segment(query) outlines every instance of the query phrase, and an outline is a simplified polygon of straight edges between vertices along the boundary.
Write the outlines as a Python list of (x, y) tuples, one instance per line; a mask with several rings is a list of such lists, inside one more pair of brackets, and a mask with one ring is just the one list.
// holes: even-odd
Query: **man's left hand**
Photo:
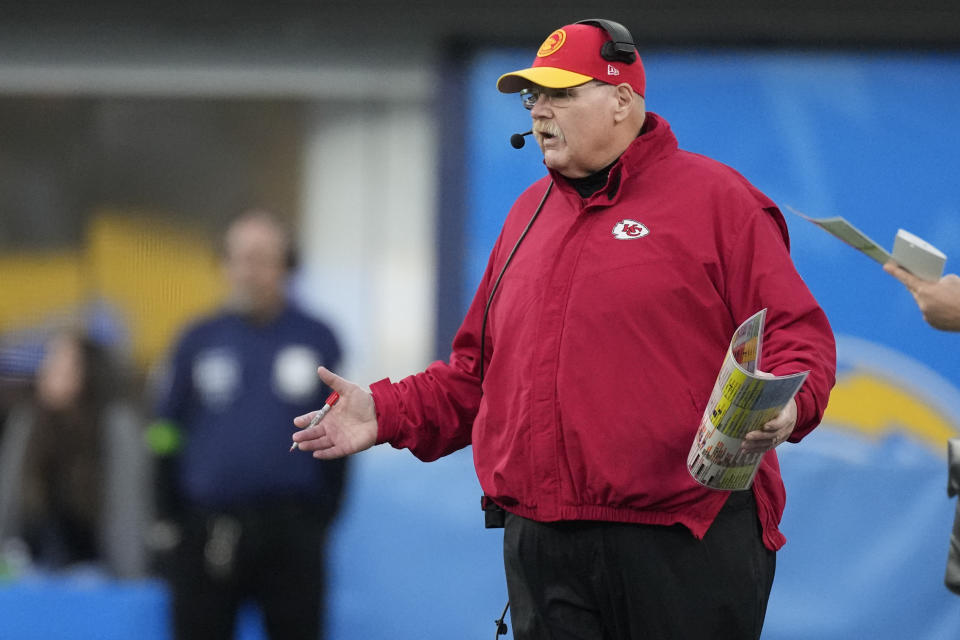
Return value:
[[(795, 428), (797, 419), (797, 408), (795, 400), (792, 398), (778, 415), (758, 429), (750, 432), (745, 436), (741, 451), (749, 453), (764, 452), (774, 448), (787, 440)], [(773, 375), (757, 371), (761, 377), (771, 377)]]

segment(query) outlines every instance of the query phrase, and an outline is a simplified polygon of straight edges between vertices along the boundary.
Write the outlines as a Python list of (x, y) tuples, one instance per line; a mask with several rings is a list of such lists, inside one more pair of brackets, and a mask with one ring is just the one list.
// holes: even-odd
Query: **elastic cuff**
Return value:
[(395, 410), (397, 404), (396, 393), (389, 378), (384, 378), (370, 385), (370, 391), (374, 402), (378, 428), (376, 444), (390, 443), (395, 436), (397, 429), (394, 421), (397, 414)]
[(810, 432), (817, 424), (809, 424), (810, 409), (809, 405), (813, 400), (809, 393), (804, 393), (804, 389), (800, 389), (794, 398), (796, 403), (797, 411), (797, 416), (795, 428), (791, 435), (787, 440), (794, 443), (798, 442)]

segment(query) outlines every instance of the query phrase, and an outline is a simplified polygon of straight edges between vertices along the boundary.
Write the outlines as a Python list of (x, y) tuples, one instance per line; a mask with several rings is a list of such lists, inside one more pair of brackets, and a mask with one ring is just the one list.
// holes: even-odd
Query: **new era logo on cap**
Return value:
[(607, 75), (610, 76), (619, 76), (620, 72), (617, 68), (612, 65), (608, 64), (607, 67)]

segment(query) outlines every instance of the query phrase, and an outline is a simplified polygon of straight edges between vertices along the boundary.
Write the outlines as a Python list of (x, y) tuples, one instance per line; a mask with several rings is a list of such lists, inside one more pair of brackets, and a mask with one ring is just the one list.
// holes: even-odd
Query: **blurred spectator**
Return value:
[(224, 267), (231, 294), (225, 309), (191, 326), (180, 338), (172, 355), (158, 407), (157, 418), (147, 434), (161, 471), (159, 512), (179, 535), (167, 572), (173, 591), (173, 620), (176, 637), (215, 640), (232, 638), (238, 605), (252, 599), (261, 609), (267, 631), (272, 639), (317, 639), (323, 628), (325, 537), (340, 503), (346, 467), (343, 461), (318, 462), (308, 454), (289, 451), (292, 418), (322, 404), (328, 392), (315, 376), (318, 365), (337, 366), (341, 351), (331, 330), (292, 305), (286, 298), (286, 280), (294, 262), (290, 235), (284, 225), (268, 211), (249, 211), (237, 218), (228, 228), (224, 244)]
[(145, 573), (144, 527), (148, 520), (146, 452), (142, 445), (140, 417), (121, 392), (120, 378), (107, 350), (83, 333), (66, 331), (55, 334), (46, 344), (34, 387), (27, 401), (15, 405), (8, 416), (0, 445), (0, 536), (7, 551), (19, 550), (30, 564), (41, 570), (58, 570), (90, 564), (115, 577), (136, 577)]

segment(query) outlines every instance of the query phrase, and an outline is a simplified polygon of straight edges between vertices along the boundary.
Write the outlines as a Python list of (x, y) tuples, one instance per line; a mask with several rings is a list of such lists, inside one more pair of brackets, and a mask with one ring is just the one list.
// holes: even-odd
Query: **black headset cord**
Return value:
[(512, 260), (518, 248), (540, 213), (550, 192), (554, 184), (554, 180), (551, 180), (535, 211), (510, 252), (493, 286), (485, 307), (482, 322), (481, 330), (479, 375), (481, 386), (483, 382), (485, 371), (485, 335), (489, 311), (495, 294), (507, 268)]
[[(494, 284), (486, 304), (483, 315), (481, 330), (479, 375), (481, 386), (484, 380), (485, 368), (485, 340), (487, 320), (492, 301), (506, 270), (520, 245), (540, 213), (554, 184), (554, 180), (551, 180), (535, 211), (510, 252)], [(509, 609), (510, 604), (508, 600), (500, 617), (494, 621), (496, 625), (496, 631), (495, 640), (508, 633), (508, 628), (504, 620)]]

